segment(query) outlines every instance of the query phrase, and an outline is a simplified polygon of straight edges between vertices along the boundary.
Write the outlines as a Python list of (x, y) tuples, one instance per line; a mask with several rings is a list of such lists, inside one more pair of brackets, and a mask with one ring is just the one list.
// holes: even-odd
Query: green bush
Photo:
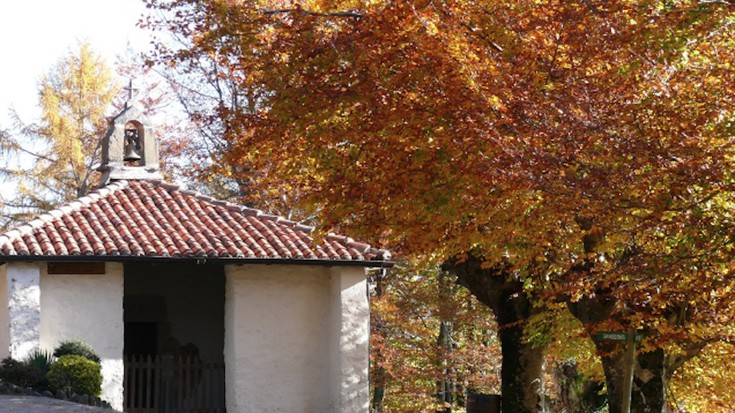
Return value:
[(24, 360), (25, 363), (31, 366), (36, 366), (43, 372), (44, 376), (47, 374), (53, 361), (53, 357), (51, 353), (47, 351), (38, 349), (34, 349)]
[(67, 394), (86, 394), (92, 396), (99, 396), (101, 392), (102, 377), (100, 364), (78, 355), (63, 355), (53, 363), (47, 376), (53, 391), (62, 390)]
[(33, 386), (36, 390), (49, 390), (49, 384), (46, 376), (50, 369), (53, 359), (52, 354), (46, 350), (34, 349), (23, 361), (28, 367), (30, 369), (37, 368), (42, 374), (44, 377)]
[(67, 341), (64, 341), (59, 344), (54, 351), (53, 355), (58, 358), (67, 355), (75, 355), (83, 357), (96, 363), (100, 363), (100, 358), (89, 345), (80, 340), (71, 340)]
[(45, 383), (45, 376), (43, 371), (38, 366), (24, 362), (15, 360), (9, 357), (0, 362), (0, 380), (23, 387), (43, 388)]

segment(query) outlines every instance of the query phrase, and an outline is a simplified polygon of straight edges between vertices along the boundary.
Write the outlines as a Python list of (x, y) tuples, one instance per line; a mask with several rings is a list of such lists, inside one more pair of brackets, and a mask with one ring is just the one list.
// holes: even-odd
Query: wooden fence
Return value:
[(195, 357), (161, 356), (133, 356), (125, 356), (124, 389), (124, 411), (131, 413), (225, 413), (224, 361), (204, 362)]

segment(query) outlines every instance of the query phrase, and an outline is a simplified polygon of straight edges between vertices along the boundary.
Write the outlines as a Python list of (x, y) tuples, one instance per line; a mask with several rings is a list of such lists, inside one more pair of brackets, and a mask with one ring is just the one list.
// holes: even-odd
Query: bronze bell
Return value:
[(137, 151), (134, 144), (127, 144), (126, 147), (124, 156), (123, 160), (127, 162), (132, 162), (139, 161), (141, 158), (140, 154)]
[(139, 146), (139, 140), (137, 130), (133, 129), (128, 129), (130, 130), (125, 130), (125, 140), (126, 144), (125, 147), (125, 151), (123, 160), (127, 162), (133, 162), (138, 161), (142, 158), (138, 152)]

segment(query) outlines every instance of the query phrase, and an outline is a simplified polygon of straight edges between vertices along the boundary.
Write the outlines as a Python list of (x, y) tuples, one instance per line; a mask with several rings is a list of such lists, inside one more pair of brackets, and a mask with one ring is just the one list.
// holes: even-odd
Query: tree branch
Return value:
[(287, 8), (285, 9), (262, 10), (261, 13), (267, 15), (271, 15), (287, 13), (299, 13), (311, 16), (322, 17), (336, 17), (359, 18), (363, 17), (365, 16), (361, 13), (353, 11), (335, 12), (317, 12), (303, 9), (299, 8)]

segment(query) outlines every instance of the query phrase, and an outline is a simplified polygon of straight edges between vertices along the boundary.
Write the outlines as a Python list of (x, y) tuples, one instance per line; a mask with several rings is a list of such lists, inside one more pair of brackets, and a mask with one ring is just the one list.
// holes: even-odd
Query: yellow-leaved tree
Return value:
[(3, 172), (6, 179), (17, 182), (17, 191), (5, 201), (7, 207), (6, 216), (11, 219), (20, 219), (82, 196), (95, 187), (94, 165), (99, 155), (101, 137), (105, 133), (108, 123), (107, 115), (118, 92), (110, 67), (92, 48), (88, 43), (80, 43), (77, 50), (71, 50), (57, 62), (39, 82), (39, 104), (41, 111), (40, 120), (26, 125), (16, 115), (16, 128), (2, 142), (2, 154), (6, 159), (7, 165)]

